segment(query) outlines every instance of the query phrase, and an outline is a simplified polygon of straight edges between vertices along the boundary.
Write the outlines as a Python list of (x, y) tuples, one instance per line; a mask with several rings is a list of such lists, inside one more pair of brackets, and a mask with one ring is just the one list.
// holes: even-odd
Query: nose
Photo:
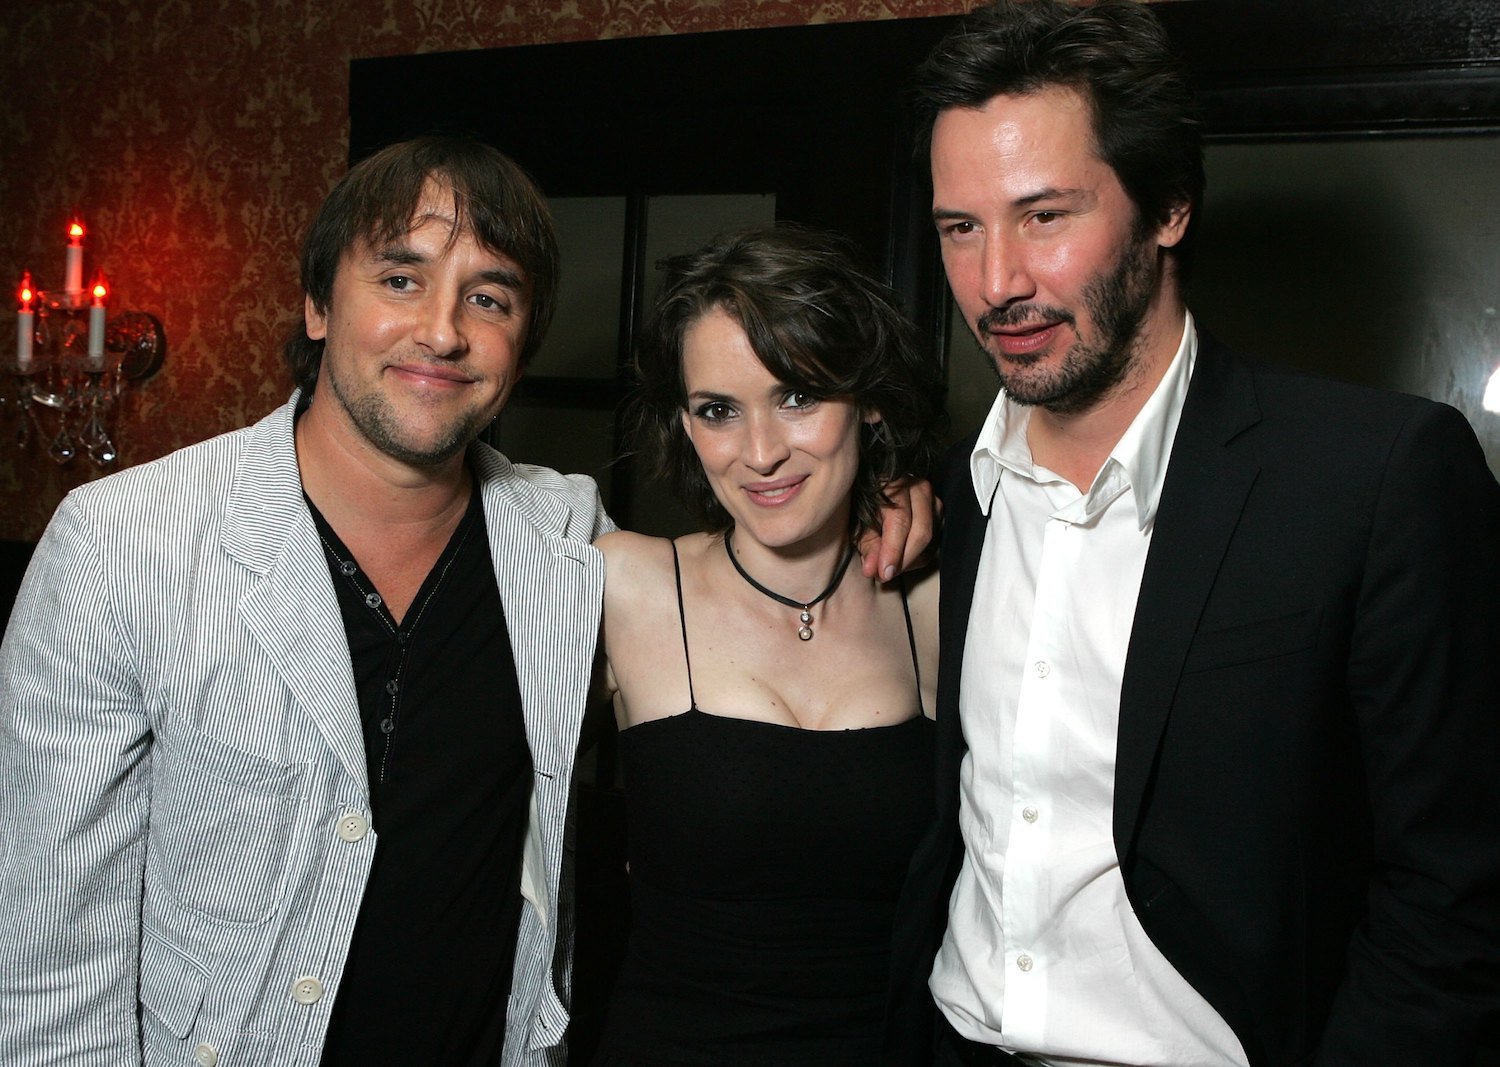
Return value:
[(986, 302), (992, 307), (1004, 307), (1013, 303), (1030, 299), (1036, 295), (1036, 287), (1028, 268), (1024, 252), (1016, 242), (989, 235), (985, 240), (982, 258), (982, 294)]
[(757, 412), (748, 416), (745, 423), (744, 454), (743, 459), (747, 467), (763, 475), (770, 475), (789, 456), (790, 450), (779, 422), (772, 414)]
[(455, 294), (435, 292), (420, 307), (412, 336), (413, 341), (429, 354), (438, 358), (456, 358), (464, 354), (467, 344), (464, 326), (462, 300)]

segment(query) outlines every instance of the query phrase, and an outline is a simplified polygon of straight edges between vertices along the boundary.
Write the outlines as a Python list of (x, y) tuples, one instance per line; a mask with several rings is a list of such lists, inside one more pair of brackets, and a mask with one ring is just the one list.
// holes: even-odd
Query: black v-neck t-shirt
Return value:
[(315, 507), (312, 512), (326, 552), (346, 631), (363, 728), (376, 850), (343, 976), (338, 984), (322, 1064), (421, 1063), (484, 1067), (500, 1063), (520, 911), (520, 872), (533, 774), (510, 643), (492, 564), (480, 495), (476, 485), (469, 507), (399, 626), (362, 569)]

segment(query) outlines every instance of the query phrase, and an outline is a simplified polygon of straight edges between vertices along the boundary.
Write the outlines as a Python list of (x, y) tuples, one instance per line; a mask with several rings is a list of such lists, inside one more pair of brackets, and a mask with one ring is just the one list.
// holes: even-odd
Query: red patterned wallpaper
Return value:
[[(137, 463), (256, 419), (283, 400), (290, 388), (279, 358), (279, 342), (301, 311), (295, 264), (300, 237), (318, 203), (346, 168), (348, 63), (352, 58), (667, 33), (952, 14), (970, 5), (960, 0), (298, 0), (28, 0), (0, 18), (0, 293), (7, 302), (0, 338), (13, 337), (10, 296), (24, 268), (44, 286), (59, 284), (68, 215), (77, 209), (90, 227), (85, 275), (102, 266), (115, 287), (111, 306), (152, 311), (164, 322), (169, 342), (168, 360), (160, 374), (125, 395), (117, 422), (122, 464)], [(35, 539), (66, 490), (99, 473), (82, 456), (59, 468), (37, 447), (18, 455), (8, 407), (0, 422), (0, 538)]]

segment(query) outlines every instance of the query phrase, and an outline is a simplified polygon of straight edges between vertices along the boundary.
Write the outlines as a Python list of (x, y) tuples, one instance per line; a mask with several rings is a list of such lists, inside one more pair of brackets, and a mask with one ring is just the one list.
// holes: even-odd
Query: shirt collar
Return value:
[[(1116, 445), (1081, 501), (1079, 520), (1091, 520), (1126, 489), (1132, 490), (1139, 526), (1144, 530), (1154, 519), (1174, 439), (1197, 354), (1197, 335), (1192, 315), (1187, 312), (1178, 349), (1162, 379)], [(1036, 482), (1056, 481), (1056, 476), (1033, 462), (1027, 439), (1031, 408), (1011, 401), (1002, 388), (983, 425), (970, 458), (971, 479), (981, 510), (987, 515), (1003, 469)]]

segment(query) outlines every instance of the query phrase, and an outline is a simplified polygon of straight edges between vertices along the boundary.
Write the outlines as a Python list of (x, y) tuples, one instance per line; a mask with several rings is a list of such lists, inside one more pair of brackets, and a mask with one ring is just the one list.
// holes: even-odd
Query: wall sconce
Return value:
[(156, 373), (166, 355), (166, 338), (160, 322), (148, 313), (133, 311), (107, 316), (109, 288), (102, 274), (97, 274), (86, 292), (82, 283), (82, 223), (70, 221), (64, 289), (49, 293), (33, 287), (30, 271), (24, 274), (17, 292), (18, 310), (15, 354), (8, 367), (13, 383), (12, 396), (0, 396), (0, 405), (12, 407), (16, 425), (12, 439), (20, 452), (40, 443), (54, 462), (67, 465), (81, 449), (100, 468), (112, 466), (118, 457), (113, 428), (114, 408), (126, 382), (142, 380)]

